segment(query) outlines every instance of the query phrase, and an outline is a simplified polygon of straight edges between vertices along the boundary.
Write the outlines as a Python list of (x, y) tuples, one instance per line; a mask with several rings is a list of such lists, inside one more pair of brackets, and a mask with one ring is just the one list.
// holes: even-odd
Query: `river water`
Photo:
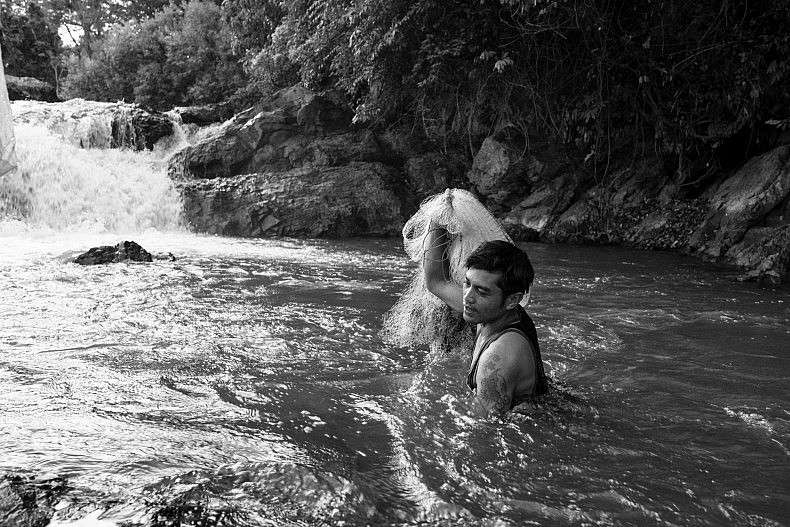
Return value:
[[(178, 200), (155, 155), (79, 150), (36, 128), (17, 128), (18, 149), (28, 175), (13, 186), (26, 204), (24, 217), (0, 223), (0, 520), (19, 525), (225, 525), (229, 526), (322, 525), (574, 525), (663, 526), (790, 525), (790, 298), (787, 288), (773, 291), (734, 281), (733, 272), (678, 255), (605, 248), (525, 244), (537, 272), (531, 306), (554, 389), (542, 401), (501, 418), (472, 419), (465, 413), (470, 398), (464, 386), (468, 349), (445, 353), (389, 347), (378, 338), (382, 318), (414, 272), (397, 240), (254, 240), (201, 236), (179, 227)], [(69, 262), (79, 251), (132, 238), (151, 252), (176, 256), (151, 263), (82, 267)]]

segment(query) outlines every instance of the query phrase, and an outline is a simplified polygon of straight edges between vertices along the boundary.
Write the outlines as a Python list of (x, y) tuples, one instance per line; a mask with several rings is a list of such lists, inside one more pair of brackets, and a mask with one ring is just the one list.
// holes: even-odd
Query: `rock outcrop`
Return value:
[(753, 158), (722, 184), (709, 200), (709, 211), (703, 222), (695, 232), (690, 242), (690, 250), (712, 257), (720, 257), (743, 238), (746, 232), (755, 226), (762, 227), (761, 223), (771, 212), (776, 210), (778, 215), (777, 222), (790, 223), (790, 218), (785, 219), (786, 203), (790, 190), (790, 145), (781, 147), (761, 156)]
[(181, 123), (186, 125), (193, 124), (199, 126), (204, 126), (216, 123), (221, 123), (233, 117), (234, 113), (229, 105), (225, 104), (215, 104), (211, 105), (203, 105), (183, 107), (176, 107), (171, 110), (171, 113), (177, 116)]
[(213, 234), (240, 236), (340, 237), (349, 236), (393, 236), (399, 234), (404, 216), (398, 190), (402, 184), (398, 171), (381, 163), (354, 162), (342, 167), (305, 167), (280, 173), (259, 173), (212, 180), (193, 180), (181, 183), (187, 219), (196, 230)]
[[(534, 170), (535, 163), (528, 160), (514, 161), (501, 154), (495, 159), (506, 161), (491, 163), (491, 146), (481, 149), (482, 160), (475, 160), (473, 177), (476, 187), (494, 203), (493, 208), (507, 208), (496, 188), (511, 185), (507, 199), (523, 196), (522, 200), (501, 215), (504, 224), (515, 238), (552, 242), (598, 243), (687, 252), (704, 258), (745, 268), (744, 280), (756, 280), (765, 285), (775, 285), (787, 280), (790, 266), (790, 146), (785, 145), (754, 158), (702, 197), (688, 198), (678, 197), (676, 181), (661, 173), (660, 165), (645, 158), (624, 168), (613, 167), (602, 182), (585, 175), (583, 171), (562, 167), (547, 178)], [(521, 173), (504, 176), (503, 166)]]
[(352, 113), (336, 93), (316, 94), (302, 88), (290, 88), (228, 120), (203, 139), (175, 154), (169, 162), (169, 172), (183, 191), (186, 220), (198, 231), (237, 236), (300, 236), (321, 237), (398, 235), (404, 222), (416, 208), (419, 198), (463, 183), (465, 167), (462, 156), (452, 157), (425, 150), (419, 143), (394, 136), (391, 132), (381, 133), (354, 127), (351, 122)]
[(92, 248), (75, 258), (74, 263), (82, 265), (95, 265), (111, 263), (128, 262), (152, 262), (153, 258), (151, 254), (134, 241), (123, 241), (114, 246), (101, 246)]
[(31, 77), (18, 77), (7, 75), (5, 77), (9, 100), (32, 100), (48, 102), (56, 102), (60, 100), (56, 92), (55, 87), (48, 83)]
[(350, 130), (351, 113), (337, 105), (331, 98), (313, 94), (303, 89), (292, 88), (265, 103), (236, 115), (207, 137), (177, 153), (171, 160), (169, 166), (170, 174), (176, 177), (205, 178), (227, 177), (243, 174), (284, 171), (305, 166), (338, 166), (354, 161), (381, 161), (383, 154), (371, 133)]
[(577, 152), (541, 137), (530, 137), (527, 145), (496, 136), (486, 138), (471, 159), (464, 152), (438, 151), (408, 131), (355, 128), (348, 107), (338, 93), (314, 93), (299, 87), (284, 90), (224, 123), (203, 139), (179, 152), (170, 161), (169, 172), (183, 190), (187, 220), (199, 231), (236, 236), (319, 236), (396, 235), (421, 199), (450, 187), (470, 188), (501, 221), (515, 239), (532, 241), (613, 244), (652, 249), (681, 251), (743, 267), (748, 271), (744, 278), (770, 285), (788, 279), (790, 226), (790, 146), (783, 146), (752, 160), (717, 187), (691, 196), (683, 192), (682, 177), (667, 172), (646, 147), (644, 154), (615, 156), (595, 167), (596, 160), (580, 159)]

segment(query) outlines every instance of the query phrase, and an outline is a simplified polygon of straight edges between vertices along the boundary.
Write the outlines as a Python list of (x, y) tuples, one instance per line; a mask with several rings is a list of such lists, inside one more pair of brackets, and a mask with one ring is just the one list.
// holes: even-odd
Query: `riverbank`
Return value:
[(473, 190), (517, 240), (611, 245), (663, 251), (676, 251), (743, 269), (741, 278), (774, 287), (787, 280), (790, 267), (790, 146), (781, 145), (701, 183), (690, 184), (679, 174), (668, 173), (646, 144), (638, 152), (612, 152), (602, 170), (601, 159), (586, 160), (566, 146), (535, 138), (527, 146), (501, 137), (487, 137), (471, 157), (459, 148), (439, 148), (406, 130), (357, 128), (341, 97), (335, 93), (315, 93), (297, 86), (283, 91), (225, 122), (204, 138), (173, 156), (168, 170), (184, 193), (186, 218), (196, 231), (239, 236), (288, 236), (301, 237), (398, 236), (402, 225), (422, 199), (451, 186)]
[(298, 86), (281, 91), (229, 119), (226, 107), (176, 108), (167, 115), (147, 111), (135, 105), (74, 100), (60, 103), (14, 102), (14, 121), (43, 124), (78, 147), (152, 149), (160, 139), (181, 145), (168, 160), (168, 173), (182, 194), (185, 220), (195, 232), (244, 237), (334, 238), (364, 236), (399, 237), (401, 228), (422, 200), (449, 187), (472, 190), (517, 241), (605, 245), (680, 252), (740, 269), (739, 277), (771, 288), (787, 282), (790, 268), (790, 145), (782, 144), (701, 182), (690, 182), (666, 169), (648, 147), (614, 150), (604, 158), (581, 158), (575, 149), (534, 136), (527, 145), (503, 136), (489, 136), (471, 154), (462, 148), (432, 144), (410, 129), (361, 127), (354, 124), (346, 100), (337, 92), (314, 93)]

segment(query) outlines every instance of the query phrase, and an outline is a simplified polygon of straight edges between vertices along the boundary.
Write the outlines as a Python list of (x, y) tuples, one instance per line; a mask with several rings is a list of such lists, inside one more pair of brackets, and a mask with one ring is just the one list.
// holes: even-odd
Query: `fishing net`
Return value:
[(444, 252), (449, 264), (450, 280), (461, 286), (466, 271), (465, 260), (482, 242), (494, 240), (512, 241), (498, 222), (470, 192), (460, 189), (448, 189), (444, 192), (426, 199), (415, 214), (407, 221), (403, 229), (404, 248), (410, 259), (420, 265), (413, 275), (400, 298), (385, 315), (381, 335), (385, 342), (399, 346), (410, 346), (426, 344), (438, 345), (444, 348), (456, 348), (467, 344), (472, 334), (460, 314), (453, 311), (437, 297), (426, 290), (422, 267), (423, 258), (429, 248), (426, 244), (430, 230), (438, 226), (447, 230), (449, 242)]
[(13, 120), (4, 74), (2, 55), (0, 55), (0, 177), (11, 171), (15, 168)]

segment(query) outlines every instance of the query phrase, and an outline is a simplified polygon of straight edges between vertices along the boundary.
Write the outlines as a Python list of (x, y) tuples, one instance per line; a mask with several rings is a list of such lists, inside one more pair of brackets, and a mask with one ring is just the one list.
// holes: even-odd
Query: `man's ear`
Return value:
[(519, 305), (524, 295), (522, 292), (514, 293), (507, 296), (505, 302), (506, 309), (512, 309)]

